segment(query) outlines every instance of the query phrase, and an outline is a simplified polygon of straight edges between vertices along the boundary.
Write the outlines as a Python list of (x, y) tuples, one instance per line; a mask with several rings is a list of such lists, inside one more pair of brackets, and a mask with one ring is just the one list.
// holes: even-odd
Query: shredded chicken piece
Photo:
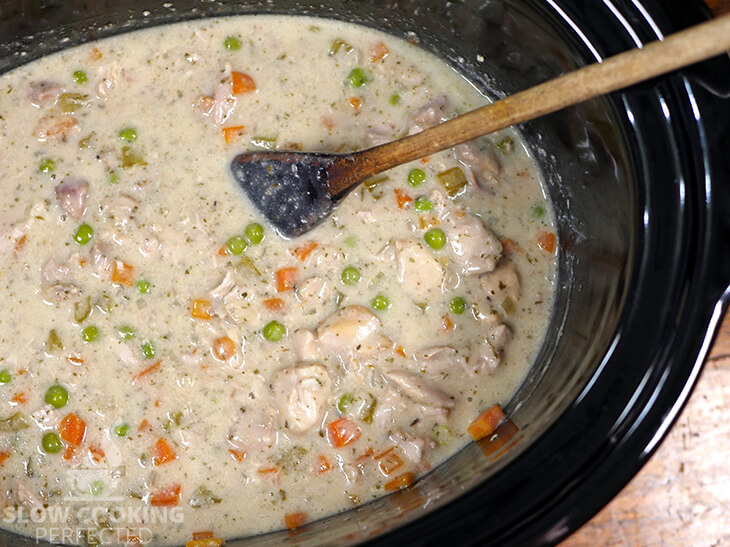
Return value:
[(89, 191), (89, 184), (86, 180), (75, 177), (66, 177), (55, 189), (56, 198), (60, 206), (64, 213), (75, 219), (79, 219), (85, 214), (87, 207), (86, 205)]
[(314, 314), (325, 310), (329, 304), (334, 302), (335, 290), (333, 286), (320, 276), (313, 276), (297, 284), (296, 291), (296, 297), (305, 309), (305, 313)]
[(520, 282), (518, 273), (516, 268), (512, 262), (504, 259), (499, 264), (497, 268), (480, 276), (480, 282), (489, 300), (499, 302), (507, 296), (516, 301), (520, 296)]
[(73, 130), (78, 128), (78, 121), (74, 116), (65, 115), (53, 115), (45, 116), (39, 120), (33, 132), (33, 134), (39, 142), (58, 141), (64, 141)]
[(40, 81), (30, 86), (28, 93), (28, 98), (31, 104), (36, 107), (51, 105), (55, 103), (59, 96), (64, 90), (61, 84), (51, 81)]
[(449, 119), (448, 113), (449, 104), (446, 96), (441, 96), (428, 103), (414, 112), (409, 121), (409, 128), (408, 133), (411, 135), (418, 133), (428, 128), (439, 124)]
[(484, 190), (496, 187), (499, 183), (498, 177), (501, 171), (501, 166), (493, 144), (489, 140), (483, 139), (481, 147), (474, 141), (457, 146), (454, 150), (456, 159), (466, 167), (465, 174), (469, 182)]
[(104, 65), (98, 70), (97, 81), (94, 85), (94, 90), (97, 97), (98, 98), (105, 101), (111, 97), (112, 93), (119, 83), (123, 75), (123, 69), (120, 63), (115, 62)]
[(320, 324), (316, 331), (319, 344), (329, 351), (339, 354), (346, 354), (359, 350), (365, 340), (375, 333), (381, 326), (380, 320), (364, 306), (352, 305), (340, 309)]
[(435, 443), (432, 441), (419, 436), (414, 436), (400, 430), (390, 433), (389, 438), (404, 454), (408, 459), (415, 463), (420, 463), (426, 455), (427, 451), (435, 447)]
[(452, 227), (447, 234), (453, 257), (454, 262), (464, 275), (470, 275), (489, 272), (495, 269), (502, 252), (502, 246), (499, 240), (482, 222), (477, 216), (467, 214), (460, 218), (453, 220)]
[(292, 337), (295, 350), (299, 358), (305, 361), (314, 361), (320, 359), (320, 353), (316, 338), (313, 332), (307, 329), (299, 329), (293, 333)]
[(502, 360), (503, 350), (512, 338), (512, 332), (506, 325), (502, 324), (493, 328), (487, 336), (483, 336), (477, 341), (472, 344), (468, 365), (470, 370), (476, 373), (485, 371), (489, 372), (494, 370), (498, 367)]
[(398, 389), (411, 400), (424, 406), (433, 406), (448, 409), (453, 408), (454, 402), (450, 397), (440, 390), (432, 386), (423, 378), (417, 374), (396, 370), (392, 370), (385, 373), (387, 379), (393, 382)]
[(405, 293), (415, 301), (422, 302), (441, 289), (444, 276), (444, 270), (436, 257), (419, 242), (414, 240), (396, 240), (395, 245), (395, 254), (398, 280)]
[(463, 370), (465, 363), (465, 358), (454, 348), (450, 346), (436, 346), (420, 351), (414, 355), (414, 363), (416, 368), (425, 374), (431, 377), (437, 377), (445, 373), (451, 373)]
[(297, 366), (281, 370), (275, 375), (273, 385), (274, 396), (279, 413), (280, 422), (290, 431), (294, 433), (306, 433), (322, 420), (325, 408), (329, 404), (331, 396), (331, 384), (329, 372), (322, 364), (301, 364)]

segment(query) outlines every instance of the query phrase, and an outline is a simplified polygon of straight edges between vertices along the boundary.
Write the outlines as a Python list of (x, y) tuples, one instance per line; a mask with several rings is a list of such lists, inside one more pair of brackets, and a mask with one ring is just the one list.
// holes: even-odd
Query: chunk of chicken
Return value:
[(463, 274), (470, 275), (493, 271), (502, 253), (502, 246), (499, 240), (482, 222), (477, 216), (467, 214), (460, 218), (454, 218), (452, 226), (447, 235), (452, 253), (453, 261)]
[(317, 329), (317, 336), (319, 344), (327, 350), (340, 355), (351, 353), (358, 350), (363, 343), (381, 327), (380, 319), (366, 308), (358, 305), (351, 305), (340, 309), (321, 323)]
[(397, 278), (406, 294), (415, 301), (422, 302), (441, 289), (444, 276), (443, 268), (436, 257), (419, 242), (414, 240), (396, 240), (395, 245), (395, 253), (397, 272)]
[(492, 189), (500, 183), (498, 177), (501, 171), (501, 165), (497, 156), (494, 145), (489, 141), (484, 139), (481, 147), (474, 141), (457, 146), (454, 150), (456, 159), (466, 167), (465, 171), (467, 179), (471, 183), (482, 189)]
[(502, 259), (497, 268), (490, 272), (483, 274), (479, 279), (482, 287), (486, 293), (488, 299), (499, 303), (507, 296), (515, 301), (519, 299), (520, 295), (520, 282), (518, 273), (514, 264), (510, 261)]
[(114, 90), (118, 85), (123, 75), (123, 70), (121, 64), (116, 62), (114, 62), (102, 66), (98, 71), (97, 80), (94, 86), (95, 93), (98, 98), (105, 101), (111, 97)]
[(225, 75), (220, 84), (215, 89), (212, 96), (202, 96), (197, 99), (194, 106), (203, 115), (212, 119), (215, 124), (219, 126), (223, 125), (230, 116), (236, 107), (237, 101), (236, 97), (233, 93), (233, 86), (230, 67), (226, 67)]
[(435, 346), (416, 353), (414, 356), (413, 366), (425, 374), (431, 377), (437, 377), (447, 373), (454, 373), (463, 370), (465, 363), (465, 358), (454, 348), (450, 346)]
[(398, 370), (392, 370), (385, 373), (386, 378), (394, 384), (398, 390), (414, 402), (427, 407), (430, 406), (445, 409), (451, 409), (454, 405), (454, 401), (448, 395), (431, 385), (420, 375)]
[(502, 324), (493, 328), (487, 336), (483, 336), (476, 342), (472, 344), (470, 356), (468, 364), (471, 371), (475, 373), (488, 372), (495, 370), (501, 362), (504, 349), (512, 337), (512, 332), (506, 325)]
[(402, 417), (409, 410), (408, 401), (397, 389), (389, 389), (380, 397), (373, 413), (373, 424), (376, 430), (386, 430), (392, 428)]
[(116, 227), (123, 228), (127, 226), (133, 218), (139, 206), (139, 200), (126, 193), (122, 193), (114, 197), (104, 204), (102, 211), (106, 219), (111, 220)]
[(389, 438), (404, 454), (408, 459), (415, 463), (420, 463), (423, 459), (428, 451), (436, 446), (434, 441), (417, 436), (399, 430), (390, 434)]
[(366, 143), (368, 147), (378, 146), (392, 141), (397, 138), (396, 129), (392, 124), (380, 124), (378, 125), (371, 125), (367, 127), (365, 131)]
[(292, 334), (292, 336), (294, 347), (299, 359), (306, 361), (314, 361), (320, 358), (320, 353), (316, 338), (313, 332), (307, 329), (299, 329)]
[(55, 103), (59, 96), (64, 90), (61, 84), (51, 81), (41, 81), (31, 85), (27, 95), (31, 104), (36, 107), (51, 105)]
[(39, 142), (52, 142), (65, 141), (71, 131), (78, 128), (78, 121), (75, 117), (68, 115), (49, 115), (41, 118), (34, 129), (33, 134)]
[(76, 297), (82, 292), (75, 282), (72, 276), (70, 264), (75, 257), (78, 264), (78, 255), (73, 255), (64, 261), (53, 258), (47, 260), (41, 270), (41, 290), (44, 299), (48, 302), (55, 303)]
[(90, 257), (92, 266), (95, 272), (101, 277), (111, 273), (114, 260), (110, 255), (110, 251), (108, 245), (102, 242), (96, 242), (93, 246), (90, 252)]
[(66, 177), (55, 189), (55, 195), (60, 207), (65, 214), (75, 219), (79, 219), (85, 214), (87, 206), (86, 207), (89, 189), (89, 184), (86, 180), (75, 177)]
[(328, 305), (334, 302), (335, 296), (335, 290), (331, 283), (328, 283), (327, 280), (320, 276), (313, 276), (297, 284), (296, 291), (296, 296), (307, 314), (315, 314), (326, 309)]
[(420, 108), (414, 112), (409, 121), (408, 131), (410, 135), (418, 133), (428, 128), (441, 123), (449, 119), (448, 113), (449, 105), (447, 98), (444, 96), (440, 96)]
[(275, 375), (273, 385), (274, 397), (279, 413), (279, 421), (285, 428), (294, 433), (306, 433), (322, 420), (326, 406), (330, 403), (331, 393), (331, 383), (329, 373), (325, 367), (318, 363), (301, 365), (281, 370)]
[(228, 442), (239, 450), (261, 452), (274, 446), (276, 441), (276, 409), (267, 402), (256, 399), (246, 406), (240, 407), (238, 414), (229, 431)]

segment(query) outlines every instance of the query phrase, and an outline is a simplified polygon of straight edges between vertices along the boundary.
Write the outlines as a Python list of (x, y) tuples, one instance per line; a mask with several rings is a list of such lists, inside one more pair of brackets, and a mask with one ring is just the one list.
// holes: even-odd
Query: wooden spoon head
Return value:
[(311, 229), (324, 219), (333, 209), (334, 201), (329, 189), (329, 177), (328, 170), (337, 156), (323, 154), (284, 152), (254, 152), (240, 154), (233, 159), (230, 166), (232, 175), (254, 205), (276, 229), (283, 237), (292, 238), (301, 235)]

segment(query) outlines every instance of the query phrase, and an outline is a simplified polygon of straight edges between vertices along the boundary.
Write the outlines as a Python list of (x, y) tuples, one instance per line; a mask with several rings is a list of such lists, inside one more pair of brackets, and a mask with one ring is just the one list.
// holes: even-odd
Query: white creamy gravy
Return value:
[[(89, 507), (180, 507), (183, 522), (111, 524), (112, 519), (69, 519), (73, 542), (121, 542), (138, 538), (142, 527), (152, 531), (152, 544), (180, 544), (202, 530), (223, 538), (247, 535), (313, 520), (373, 499), (439, 464), (470, 441), (465, 428), (484, 408), (506, 403), (524, 378), (540, 346), (550, 313), (555, 272), (553, 215), (537, 169), (515, 131), (503, 131), (475, 144), (394, 169), (351, 194), (325, 223), (296, 241), (281, 240), (258, 216), (229, 177), (227, 164), (236, 153), (261, 147), (344, 152), (391, 140), (484, 104), (486, 100), (455, 71), (413, 45), (366, 28), (311, 18), (248, 16), (168, 25), (88, 44), (44, 58), (0, 78), (0, 175), (6, 196), (0, 203), (0, 358), (0, 483), (4, 510), (48, 506)], [(3, 521), (3, 526), (34, 537), (39, 525)], [(434, 250), (423, 237), (431, 229), (441, 230), (445, 246)], [(247, 249), (245, 228), (254, 222), (264, 228), (263, 242), (249, 232)], [(438, 231), (428, 239), (438, 247)]]

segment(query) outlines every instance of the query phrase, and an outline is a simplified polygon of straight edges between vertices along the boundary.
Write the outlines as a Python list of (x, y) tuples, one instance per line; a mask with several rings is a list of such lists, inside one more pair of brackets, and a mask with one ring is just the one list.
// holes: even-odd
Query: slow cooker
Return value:
[[(690, 395), (730, 295), (730, 62), (728, 55), (519, 126), (539, 162), (558, 215), (560, 243), (558, 289), (549, 332), (529, 377), (504, 407), (511, 419), (490, 438), (470, 444), (408, 489), (298, 529), (229, 541), (227, 545), (307, 545), (368, 543), (397, 544), (524, 545), (555, 544), (587, 521), (629, 481), (656, 449)], [(340, 19), (375, 27), (415, 42), (452, 63), (488, 95), (497, 98), (622, 51), (659, 38), (709, 16), (699, 0), (377, 0), (264, 1), (6, 0), (0, 3), (0, 73), (68, 46), (131, 30), (193, 18), (256, 13), (303, 14)], [(36, 545), (36, 541), (0, 532), (2, 545)]]

